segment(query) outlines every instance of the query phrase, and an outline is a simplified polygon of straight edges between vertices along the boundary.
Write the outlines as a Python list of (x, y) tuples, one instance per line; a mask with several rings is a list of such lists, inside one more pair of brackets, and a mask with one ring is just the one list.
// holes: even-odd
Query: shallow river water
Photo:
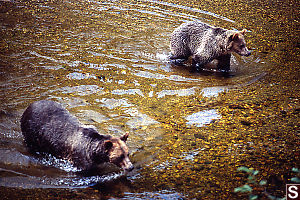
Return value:
[[(268, 179), (269, 194), (284, 197), (284, 186), (293, 175), (287, 171), (294, 167), (299, 167), (299, 123), (299, 81), (299, 39), (297, 33), (299, 26), (298, 10), (296, 1), (265, 2), (261, 1), (159, 1), (153, 0), (131, 1), (98, 1), (94, 0), (42, 1), (0, 1), (0, 151), (0, 194), (6, 199), (112, 199), (116, 198), (133, 199), (227, 199), (248, 198), (247, 194), (237, 194), (232, 191), (246, 182), (245, 175), (235, 170), (240, 166), (253, 167), (261, 172), (261, 179)], [(121, 136), (126, 132), (130, 133), (128, 144), (135, 170), (126, 176), (117, 171), (109, 171), (93, 176), (81, 176), (68, 162), (51, 157), (38, 160), (28, 152), (24, 144), (19, 121), (23, 112), (30, 103), (43, 99), (54, 100), (62, 104), (83, 123), (95, 125), (100, 133)], [(206, 72), (197, 72), (189, 66), (175, 66), (169, 62), (169, 36), (176, 27), (186, 21), (201, 21), (212, 25), (235, 30), (247, 29), (246, 36), (247, 46), (252, 52), (251, 57), (232, 56), (230, 76), (225, 77), (215, 71), (213, 63)], [(267, 198), (266, 192), (251, 183), (260, 198)]]

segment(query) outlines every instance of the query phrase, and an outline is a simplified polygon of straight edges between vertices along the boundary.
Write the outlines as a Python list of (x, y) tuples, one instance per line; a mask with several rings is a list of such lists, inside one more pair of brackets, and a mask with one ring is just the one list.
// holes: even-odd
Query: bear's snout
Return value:
[(251, 53), (249, 50), (248, 52), (246, 52), (244, 56), (248, 57), (249, 55), (250, 57)]
[(121, 165), (123, 166), (121, 166), (124, 171), (129, 172), (133, 170), (134, 168), (134, 166), (129, 159), (130, 158), (125, 158), (122, 164)]
[(242, 56), (246, 56), (247, 57), (251, 55), (251, 52), (247, 49), (249, 48), (245, 48), (243, 49), (239, 52), (236, 52)]
[(130, 162), (130, 166), (124, 169), (125, 171), (129, 172), (133, 170), (134, 168), (133, 164), (131, 163)]

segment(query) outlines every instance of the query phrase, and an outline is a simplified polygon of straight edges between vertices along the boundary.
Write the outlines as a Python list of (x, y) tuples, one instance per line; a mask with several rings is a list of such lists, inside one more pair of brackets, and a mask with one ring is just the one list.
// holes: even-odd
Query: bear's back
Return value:
[(186, 40), (190, 40), (191, 37), (202, 37), (202, 36), (206, 31), (214, 29), (215, 28), (207, 24), (201, 22), (191, 21), (193, 22), (189, 22), (181, 24), (180, 26), (176, 28), (172, 34), (171, 38), (176, 39)]
[(170, 47), (172, 55), (176, 58), (177, 57), (187, 57), (191, 55), (196, 53), (197, 48), (202, 44), (205, 43), (212, 38), (214, 34), (212, 33), (215, 29), (215, 28), (207, 24), (200, 22), (192, 21), (194, 22), (189, 22), (181, 24), (180, 26), (175, 29), (171, 35), (170, 42)]
[(32, 103), (25, 111), (22, 116), (21, 121), (21, 129), (24, 136), (25, 142), (29, 148), (33, 151), (43, 151), (45, 152), (50, 151), (46, 148), (51, 148), (54, 144), (58, 146), (63, 144), (69, 136), (77, 132), (80, 125), (79, 121), (76, 118), (69, 114), (69, 112), (59, 104), (52, 101), (45, 100)]

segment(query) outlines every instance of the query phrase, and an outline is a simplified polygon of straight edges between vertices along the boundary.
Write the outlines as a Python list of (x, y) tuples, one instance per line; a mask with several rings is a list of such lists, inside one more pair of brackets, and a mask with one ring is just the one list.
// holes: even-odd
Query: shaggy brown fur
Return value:
[(204, 23), (198, 22), (188, 22), (181, 25), (173, 31), (170, 41), (170, 47), (172, 55), (170, 59), (181, 59), (185, 60), (192, 56), (193, 64), (200, 68), (217, 58), (218, 62), (217, 68), (220, 70), (228, 71), (230, 68), (230, 61), (231, 53), (235, 52), (242, 56), (249, 56), (251, 52), (247, 49), (244, 37), (245, 30), (240, 32), (226, 29), (213, 27)]
[(94, 127), (90, 126), (86, 126), (82, 124), (64, 108), (56, 102), (43, 100), (35, 102), (28, 107), (23, 114), (21, 120), (21, 129), (25, 139), (25, 142), (30, 151), (48, 153), (60, 158), (68, 159), (70, 161), (77, 167), (83, 170), (88, 170), (96, 168), (100, 164), (106, 162), (111, 162), (126, 171), (132, 170), (133, 166), (129, 159), (128, 148), (125, 142), (128, 138), (128, 134), (126, 134), (120, 138), (107, 135), (100, 135)]

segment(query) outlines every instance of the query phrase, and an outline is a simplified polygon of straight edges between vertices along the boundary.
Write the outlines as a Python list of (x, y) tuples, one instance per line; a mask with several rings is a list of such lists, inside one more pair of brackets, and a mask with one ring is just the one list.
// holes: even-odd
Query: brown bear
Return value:
[(47, 153), (59, 158), (67, 159), (75, 166), (83, 171), (95, 170), (96, 166), (103, 163), (108, 162), (112, 163), (123, 169), (125, 172), (133, 170), (133, 165), (129, 159), (128, 148), (125, 143), (128, 137), (128, 133), (119, 138), (106, 135), (100, 135), (93, 126), (86, 126), (82, 124), (64, 108), (58, 103), (46, 100), (43, 100), (32, 103), (24, 112), (21, 119), (21, 129), (25, 139), (25, 143), (31, 152)]
[(180, 59), (182, 61), (186, 60), (192, 55), (192, 64), (198, 68), (198, 69), (202, 69), (204, 65), (209, 64), (212, 60), (217, 59), (218, 61), (217, 67), (220, 71), (224, 71), (226, 72), (230, 70), (230, 61), (231, 53), (234, 52), (242, 56), (249, 56), (251, 52), (247, 49), (244, 37), (245, 30), (240, 31), (227, 30), (222, 28), (214, 27), (204, 23), (203, 22), (190, 22), (184, 23), (175, 29), (171, 35), (170, 42), (171, 55), (171, 59), (176, 60)]

